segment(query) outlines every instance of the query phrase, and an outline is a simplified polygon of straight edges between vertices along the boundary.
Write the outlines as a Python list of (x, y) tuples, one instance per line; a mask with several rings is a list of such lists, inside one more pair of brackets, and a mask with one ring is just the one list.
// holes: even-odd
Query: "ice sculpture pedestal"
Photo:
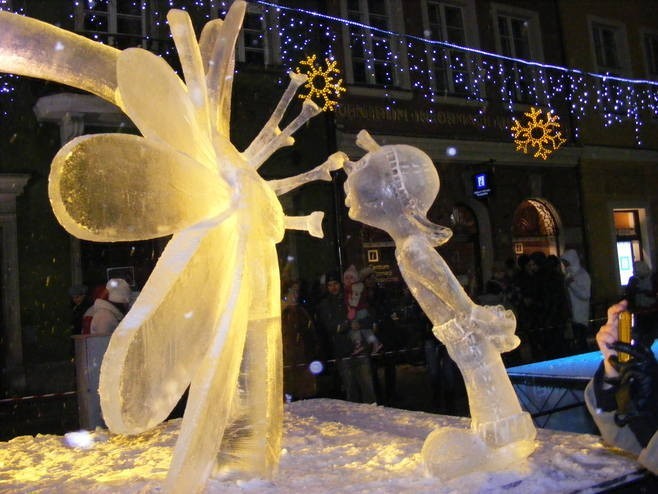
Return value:
[(101, 362), (109, 344), (110, 336), (74, 335), (75, 351), (76, 382), (80, 428), (92, 430), (98, 426), (104, 427), (100, 405), (100, 399), (98, 390), (100, 375)]
[[(398, 494), (436, 494), (482, 492), (508, 494), (576, 492), (599, 492), (623, 485), (636, 485), (651, 480), (633, 459), (603, 446), (598, 436), (554, 431), (543, 429), (537, 430), (537, 447), (534, 453), (511, 468), (495, 472), (475, 472), (442, 484), (438, 479), (425, 477), (419, 452), (427, 435), (439, 427), (469, 428), (469, 419), (325, 399), (315, 399), (290, 403), (285, 408), (283, 447), (279, 472), (270, 482), (257, 479), (240, 479), (226, 474), (211, 476), (205, 488), (205, 494), (223, 493), (322, 494), (329, 492), (370, 492)], [(24, 437), (0, 444), (0, 479), (0, 491), (25, 492), (33, 491), (78, 493), (99, 492), (128, 493), (155, 492), (162, 488), (181, 422), (177, 419), (165, 422), (153, 430), (134, 437), (109, 435), (105, 430), (92, 431), (93, 445), (88, 449), (74, 449), (66, 446), (61, 436)]]

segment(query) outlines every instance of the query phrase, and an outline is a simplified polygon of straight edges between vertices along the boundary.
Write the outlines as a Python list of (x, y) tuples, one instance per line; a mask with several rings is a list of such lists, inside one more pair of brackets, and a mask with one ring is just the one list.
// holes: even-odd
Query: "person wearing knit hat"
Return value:
[(108, 300), (112, 302), (118, 303), (129, 304), (131, 300), (132, 294), (130, 287), (127, 282), (123, 279), (119, 278), (113, 278), (108, 281), (106, 285), (108, 292)]
[(108, 299), (106, 300), (100, 298), (95, 301), (91, 309), (93, 314), (91, 324), (90, 335), (107, 336), (112, 334), (128, 310), (132, 295), (130, 287), (124, 279), (118, 278), (112, 278), (107, 282), (106, 287), (108, 294)]
[(89, 309), (92, 304), (91, 300), (88, 296), (88, 287), (82, 284), (74, 285), (69, 288), (68, 292), (71, 302), (71, 318), (72, 334), (81, 334), (83, 325), (82, 323), (85, 312)]

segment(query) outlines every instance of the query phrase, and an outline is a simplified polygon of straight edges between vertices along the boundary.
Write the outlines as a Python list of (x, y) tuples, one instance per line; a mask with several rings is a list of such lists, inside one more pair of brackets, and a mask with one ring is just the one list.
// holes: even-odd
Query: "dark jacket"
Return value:
[(350, 325), (347, 316), (347, 308), (345, 302), (343, 293), (341, 292), (335, 296), (328, 294), (321, 300), (316, 309), (316, 319), (318, 325), (326, 335), (333, 349), (333, 357), (338, 358), (350, 357), (354, 349), (353, 343), (349, 336)]

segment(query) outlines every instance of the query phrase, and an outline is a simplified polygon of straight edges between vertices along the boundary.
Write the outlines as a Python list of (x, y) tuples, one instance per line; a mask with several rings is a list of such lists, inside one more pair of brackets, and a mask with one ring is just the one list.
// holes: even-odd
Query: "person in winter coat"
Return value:
[(634, 315), (633, 337), (636, 341), (640, 341), (646, 346), (650, 347), (658, 333), (658, 308), (657, 289), (653, 273), (647, 263), (640, 260), (633, 263), (633, 275), (629, 280), (626, 290), (625, 298), (628, 301), (629, 309)]
[(100, 336), (111, 335), (119, 324), (128, 310), (132, 296), (132, 292), (129, 285), (124, 279), (118, 278), (113, 278), (107, 282), (106, 287), (108, 294), (108, 300), (100, 298), (96, 299), (93, 306), (89, 310), (87, 315), (91, 315), (90, 335)]
[[(629, 306), (625, 300), (608, 308), (608, 318), (606, 324), (602, 326), (596, 336), (597, 343), (604, 358), (594, 377), (585, 388), (585, 399), (587, 407), (601, 433), (604, 442), (639, 456), (637, 461), (654, 474), (658, 474), (658, 384), (658, 364), (651, 350), (641, 344), (623, 344), (618, 341), (619, 314)], [(622, 351), (632, 356), (629, 361), (623, 362), (617, 356)]]
[(571, 310), (571, 324), (573, 332), (573, 350), (581, 352), (586, 350), (586, 339), (589, 328), (590, 300), (591, 294), (591, 280), (589, 274), (581, 265), (578, 253), (572, 249), (567, 249), (561, 257), (562, 262), (565, 268), (565, 281), (569, 298)]
[(71, 318), (72, 334), (82, 334), (84, 313), (92, 306), (92, 301), (88, 295), (88, 288), (84, 285), (80, 284), (71, 286), (68, 291), (71, 301)]
[(340, 377), (347, 401), (366, 403), (372, 403), (376, 402), (370, 355), (366, 354), (354, 356), (355, 346), (350, 336), (350, 330), (352, 326), (348, 318), (347, 307), (342, 289), (340, 275), (336, 272), (329, 272), (325, 279), (327, 290), (325, 297), (320, 301), (316, 310), (317, 323), (329, 337), (333, 347), (333, 355), (336, 359), (336, 368)]

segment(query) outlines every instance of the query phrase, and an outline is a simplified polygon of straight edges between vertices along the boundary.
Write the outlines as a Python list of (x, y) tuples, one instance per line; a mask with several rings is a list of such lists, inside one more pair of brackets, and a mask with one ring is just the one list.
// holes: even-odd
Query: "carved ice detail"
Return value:
[(321, 238), (321, 212), (301, 218), (285, 217), (277, 196), (312, 180), (331, 180), (330, 171), (339, 168), (346, 157), (338, 152), (316, 169), (296, 177), (267, 183), (256, 171), (276, 149), (293, 144), (292, 133), (320, 111), (312, 101), (304, 101), (301, 113), (282, 131), (278, 126), (298, 87), (306, 82), (306, 76), (292, 73), (289, 86), (267, 124), (246, 151), (238, 153), (229, 136), (235, 45), (246, 7), (243, 1), (234, 1), (225, 19), (207, 23), (198, 43), (187, 12), (170, 10), (168, 19), (185, 77), (184, 83), (163, 59), (139, 47), (120, 51), (50, 25), (18, 15), (0, 12), (0, 71), (52, 80), (91, 92), (119, 106), (132, 120), (143, 135), (101, 134), (80, 137), (66, 144), (54, 157), (49, 180), (49, 195), (56, 217), (68, 232), (82, 239), (105, 242), (138, 240), (173, 235), (138, 299), (114, 333), (102, 365), (100, 391), (104, 420), (114, 433), (137, 434), (163, 422), (189, 385), (189, 398), (165, 488), (172, 492), (200, 492), (214, 467), (270, 478), (279, 462), (283, 408), (279, 276), (275, 243), (282, 239), (285, 228), (304, 229)]
[(440, 182), (435, 166), (427, 155), (418, 149), (407, 145), (393, 145), (379, 146), (366, 131), (360, 131), (356, 144), (369, 152), (356, 163), (348, 162), (343, 165), (349, 177), (344, 186), (346, 194), (345, 202), (351, 218), (381, 229), (390, 234), (396, 245), (396, 258), (401, 272), (412, 293), (434, 325), (434, 335), (442, 341), (463, 375), (468, 394), (472, 420), (471, 431), (447, 428), (434, 430), (425, 441), (422, 452), (427, 472), (444, 480), (475, 471), (498, 469), (513, 465), (534, 451), (536, 431), (529, 414), (523, 412), (505, 370), (499, 353), (513, 350), (520, 342), (514, 334), (516, 323), (513, 313), (500, 306), (478, 306), (470, 299), (435, 247), (448, 241), (452, 232), (447, 228), (432, 223), (425, 217), (438, 193)]

